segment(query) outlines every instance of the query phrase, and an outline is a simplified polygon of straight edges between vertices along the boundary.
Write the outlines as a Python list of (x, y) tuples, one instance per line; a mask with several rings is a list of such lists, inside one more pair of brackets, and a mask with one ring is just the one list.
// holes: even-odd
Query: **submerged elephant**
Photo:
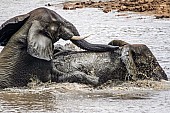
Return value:
[[(62, 47), (58, 46), (58, 49), (56, 45), (56, 52), (54, 55), (54, 63), (57, 69), (58, 70), (62, 72), (56, 77), (53, 77), (53, 81), (60, 82), (75, 82), (88, 84), (95, 85), (100, 85), (108, 81), (109, 80), (118, 80), (122, 81), (127, 80), (150, 79), (157, 80), (163, 79), (167, 80), (167, 76), (164, 71), (161, 67), (152, 53), (146, 45), (142, 44), (135, 44), (131, 45), (123, 41), (119, 40), (114, 40), (108, 44), (113, 45), (114, 45), (122, 47), (123, 48), (112, 52), (99, 52), (77, 51), (70, 51), (62, 49)], [(60, 50), (62, 52), (57, 52)]]
[(1, 25), (0, 30), (0, 45), (5, 46), (0, 55), (0, 88), (13, 87), (17, 87), (26, 86), (32, 77), (36, 77), (43, 82), (49, 81), (51, 78), (51, 74), (58, 73), (53, 67), (53, 63), (52, 59), (53, 55), (53, 44), (61, 38), (65, 40), (70, 40), (80, 48), (92, 51), (110, 51), (118, 49), (118, 47), (109, 46), (107, 45), (95, 44), (91, 44), (87, 42), (82, 38), (80, 36), (75, 26), (63, 18), (55, 12), (46, 8), (38, 8), (24, 15), (17, 16), (7, 21)]

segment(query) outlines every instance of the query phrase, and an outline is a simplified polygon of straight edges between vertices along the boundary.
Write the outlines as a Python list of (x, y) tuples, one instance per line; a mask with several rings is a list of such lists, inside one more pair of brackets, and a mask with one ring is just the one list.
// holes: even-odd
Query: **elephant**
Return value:
[(26, 14), (17, 16), (12, 18), (8, 20), (3, 24), (1, 25), (0, 30), (0, 45), (4, 47), (0, 55), (0, 88), (15, 87), (21, 87), (26, 86), (30, 82), (31, 78), (36, 78), (43, 82), (51, 81), (51, 75), (57, 73), (57, 70), (55, 70), (53, 62), (53, 57), (54, 43), (61, 39), (65, 40), (69, 40), (79, 47), (86, 50), (91, 51), (99, 51), (97, 52), (106, 51), (113, 51), (118, 49), (120, 47), (101, 44), (91, 44), (84, 40), (84, 37), (80, 36), (78, 31), (74, 25), (62, 17), (54, 11), (43, 7), (32, 10)]
[(100, 52), (78, 51), (71, 49), (69, 44), (63, 47), (64, 46), (59, 45), (55, 47), (54, 59), (53, 59), (55, 66), (60, 72), (61, 73), (57, 75), (59, 76), (54, 76), (53, 75), (52, 80), (59, 83), (66, 82), (74, 82), (86, 84), (95, 86), (99, 86), (105, 83), (107, 83), (107, 81), (124, 81), (131, 80), (133, 81), (147, 79), (157, 80), (158, 81), (162, 79), (167, 80), (168, 80), (166, 73), (164, 71), (157, 61), (155, 57), (147, 46), (143, 44), (130, 44), (121, 40), (114, 40), (109, 43), (109, 45), (117, 46), (121, 46), (118, 50), (105, 52)]

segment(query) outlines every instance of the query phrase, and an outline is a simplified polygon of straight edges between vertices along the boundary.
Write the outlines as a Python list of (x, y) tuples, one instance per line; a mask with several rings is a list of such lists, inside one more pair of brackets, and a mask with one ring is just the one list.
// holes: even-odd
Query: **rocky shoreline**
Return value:
[(74, 10), (78, 8), (100, 8), (105, 13), (111, 12), (112, 10), (123, 11), (131, 11), (143, 13), (155, 15), (156, 18), (170, 18), (170, 0), (119, 0), (103, 1), (98, 1), (88, 0), (90, 1), (82, 2), (65, 2), (63, 5), (63, 9), (66, 10)]

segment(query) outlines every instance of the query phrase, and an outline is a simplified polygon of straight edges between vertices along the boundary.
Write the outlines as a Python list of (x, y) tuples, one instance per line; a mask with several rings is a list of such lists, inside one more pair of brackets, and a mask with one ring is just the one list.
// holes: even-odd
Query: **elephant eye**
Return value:
[(41, 32), (44, 33), (42, 34), (48, 37), (51, 38), (51, 35), (45, 30)]

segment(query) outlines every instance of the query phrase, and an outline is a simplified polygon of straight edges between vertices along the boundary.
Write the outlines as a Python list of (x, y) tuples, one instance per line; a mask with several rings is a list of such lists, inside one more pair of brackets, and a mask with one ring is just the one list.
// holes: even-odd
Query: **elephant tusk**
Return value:
[(91, 34), (90, 35), (80, 36), (74, 36), (70, 39), (75, 40), (82, 40), (89, 37)]

